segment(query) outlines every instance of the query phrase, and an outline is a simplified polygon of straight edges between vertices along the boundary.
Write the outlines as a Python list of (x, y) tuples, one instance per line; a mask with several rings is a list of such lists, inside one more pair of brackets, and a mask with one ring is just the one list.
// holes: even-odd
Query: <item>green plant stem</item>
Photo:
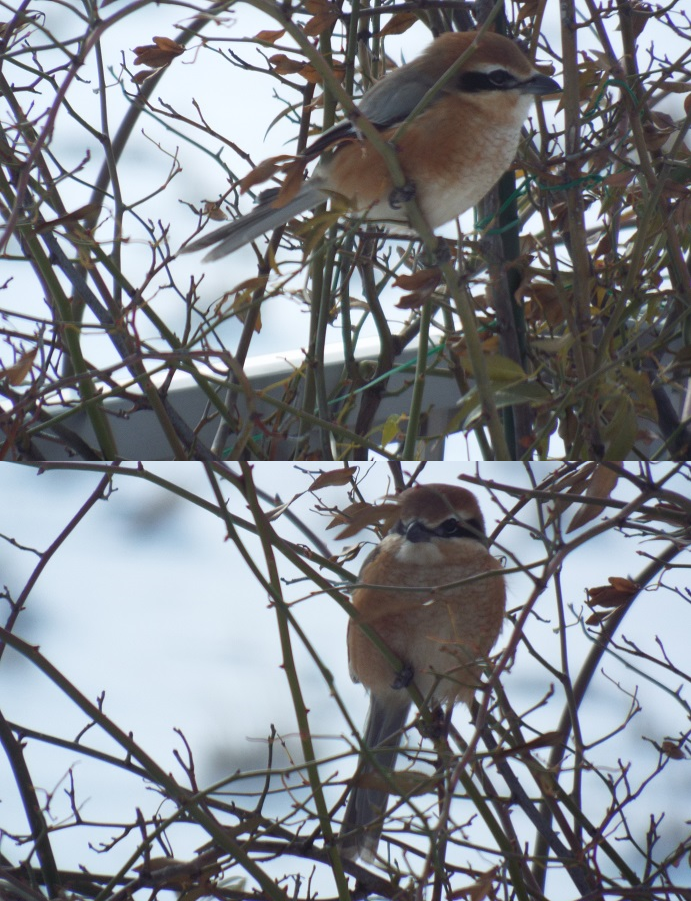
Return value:
[(428, 343), (432, 309), (431, 303), (427, 302), (422, 307), (420, 314), (420, 327), (415, 377), (404, 446), (402, 450), (402, 459), (407, 460), (417, 460), (417, 443), (419, 436), (420, 417), (422, 410), (427, 362), (426, 348)]
[[(100, 451), (105, 459), (115, 459), (119, 456), (117, 447), (107, 415), (98, 401), (100, 393), (94, 381), (93, 375), (83, 356), (80, 339), (80, 326), (73, 322), (70, 303), (51, 264), (42, 247), (38, 238), (27, 235), (22, 237), (30, 257), (39, 273), (47, 294), (55, 308), (56, 317), (60, 325), (60, 334), (73, 369), (80, 397), (87, 417), (94, 431)], [(7, 184), (3, 181), (3, 187)]]
[[(561, 30), (564, 71), (563, 104), (565, 119), (566, 158), (564, 176), (567, 186), (564, 191), (566, 203), (570, 255), (572, 260), (573, 282), (573, 308), (574, 334), (573, 353), (578, 383), (582, 385), (594, 372), (594, 354), (590, 308), (592, 284), (591, 265), (586, 241), (587, 235), (584, 217), (584, 199), (581, 185), (580, 86), (577, 39), (579, 33), (575, 27), (575, 0), (563, 0)], [(584, 392), (579, 398), (583, 426), (571, 450), (571, 456), (578, 460), (586, 450), (590, 459), (599, 459), (603, 453), (597, 418), (597, 389), (590, 393)]]

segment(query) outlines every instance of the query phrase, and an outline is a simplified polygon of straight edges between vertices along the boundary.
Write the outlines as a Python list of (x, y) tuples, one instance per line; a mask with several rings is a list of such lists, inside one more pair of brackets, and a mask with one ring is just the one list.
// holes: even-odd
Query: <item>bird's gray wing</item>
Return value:
[[(388, 74), (372, 86), (363, 96), (358, 105), (359, 111), (379, 129), (393, 127), (404, 122), (427, 92), (437, 82), (433, 77), (421, 75), (407, 66), (402, 66)], [(359, 137), (356, 126), (350, 119), (346, 119), (326, 130), (307, 147), (303, 155), (309, 159), (314, 159), (326, 150), (342, 141)]]
[(374, 84), (365, 94), (359, 104), (359, 110), (368, 119), (379, 128), (391, 127), (404, 122), (427, 92), (438, 80), (432, 76), (425, 75), (407, 64), (392, 71), (384, 78)]

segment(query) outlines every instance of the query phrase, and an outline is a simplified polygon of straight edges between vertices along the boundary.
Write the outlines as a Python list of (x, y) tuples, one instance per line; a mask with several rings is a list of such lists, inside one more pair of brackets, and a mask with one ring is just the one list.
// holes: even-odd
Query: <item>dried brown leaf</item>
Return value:
[(254, 36), (254, 40), (265, 43), (272, 44), (281, 38), (285, 34), (285, 30), (265, 30), (261, 31)]
[(285, 54), (277, 54), (269, 58), (269, 62), (277, 73), (281, 75), (285, 75), (294, 74), (300, 72), (305, 66), (304, 62), (292, 59)]
[(293, 502), (302, 495), (299, 493), (293, 496), (290, 500), (274, 508), (266, 513), (267, 520), (272, 522), (278, 519), (290, 506)]
[[(233, 301), (231, 305), (231, 309), (241, 322), (245, 323), (251, 311), (254, 317), (253, 326), (253, 331), (260, 334), (262, 327), (262, 321), (261, 312), (257, 310), (252, 302), (253, 298), (254, 290), (248, 289), (236, 293)], [(230, 295), (226, 294), (222, 300), (221, 303)]]
[(644, 123), (643, 129), (646, 146), (651, 150), (657, 150), (663, 147), (670, 137), (677, 130), (674, 121), (668, 114), (657, 111), (652, 112), (648, 121)]
[(311, 37), (315, 37), (332, 28), (339, 18), (339, 11), (337, 6), (324, 0), (318, 0), (318, 2), (309, 4), (308, 11), (313, 12), (311, 6), (319, 7), (318, 11), (315, 11), (311, 19), (304, 25), (303, 30), (304, 34)]
[[(617, 472), (609, 467), (597, 464), (591, 472), (586, 484), (585, 495), (591, 498), (600, 498), (605, 499), (609, 498), (617, 483), (619, 477)], [(575, 515), (567, 530), (567, 534), (581, 527), (599, 516), (606, 506), (589, 504), (582, 506)]]
[(306, 164), (303, 159), (297, 159), (285, 168), (286, 173), (285, 178), (274, 201), (272, 202), (272, 206), (279, 208), (285, 205), (297, 195), (304, 181), (304, 172)]
[(538, 322), (543, 318), (552, 329), (564, 321), (565, 315), (559, 293), (555, 285), (543, 282), (532, 282), (523, 285), (520, 290), (523, 297), (527, 300), (526, 316), (530, 322)]
[(321, 473), (313, 482), (309, 489), (311, 491), (319, 490), (325, 487), (342, 486), (352, 482), (358, 471), (358, 467), (346, 467), (338, 469), (332, 470)]
[(143, 70), (133, 75), (132, 80), (135, 84), (141, 84), (147, 80), (155, 74), (153, 71)]
[(600, 608), (615, 609), (629, 602), (631, 598), (639, 592), (640, 586), (631, 580), (620, 577), (608, 577), (609, 584), (604, 586), (598, 586), (588, 589), (588, 598), (586, 602), (591, 609)]
[(594, 468), (598, 464), (592, 463), (586, 463), (574, 471), (562, 477), (556, 481), (553, 487), (554, 491), (559, 493), (559, 497), (553, 502), (553, 512), (549, 519), (550, 523), (558, 515), (562, 513), (572, 505), (576, 497), (581, 494), (586, 488), (588, 480)]
[(263, 275), (250, 278), (240, 283), (228, 292), (228, 294), (237, 293), (243, 291), (249, 291), (253, 293), (257, 290), (262, 289), (266, 286), (269, 276)]
[(418, 19), (418, 15), (413, 12), (400, 12), (393, 15), (380, 31), (375, 34), (375, 37), (384, 37), (390, 35), (395, 35), (404, 33), (417, 23)]
[(221, 208), (217, 202), (205, 202), (203, 209), (204, 214), (212, 221), (224, 221), (228, 218), (226, 213)]
[(178, 56), (184, 52), (184, 46), (166, 37), (153, 37), (154, 44), (135, 47), (133, 51), (136, 55), (134, 62), (135, 65), (144, 65), (150, 68), (161, 68), (167, 66)]
[(397, 505), (391, 504), (374, 505), (363, 502), (356, 502), (336, 514), (328, 528), (334, 528), (340, 525), (347, 524), (337, 535), (337, 539), (341, 540), (351, 537), (371, 525), (377, 525), (391, 517), (394, 510), (398, 510)]
[(289, 160), (293, 161), (294, 157), (287, 155), (280, 155), (266, 159), (260, 163), (243, 178), (239, 184), (241, 193), (244, 193), (255, 185), (262, 183), (270, 178), (275, 174), (282, 169), (282, 163)]
[(37, 349), (35, 348), (22, 354), (16, 362), (8, 367), (0, 370), (0, 378), (6, 378), (11, 386), (16, 386), (21, 384), (30, 372), (35, 358), (37, 354)]
[(683, 752), (675, 742), (668, 740), (666, 740), (661, 743), (661, 751), (668, 757), (672, 759), (679, 760), (685, 759), (685, 756)]
[(406, 290), (418, 290), (425, 289), (431, 284), (433, 288), (437, 286), (441, 279), (441, 271), (436, 267), (419, 270), (412, 274), (403, 274), (398, 276), (393, 283), (393, 287), (400, 287)]
[(494, 884), (499, 868), (495, 867), (483, 875), (469, 886), (450, 894), (451, 901), (455, 901), (459, 898), (463, 898), (463, 901), (483, 901), (487, 898), (496, 899), (497, 895), (494, 888)]
[(304, 64), (299, 71), (299, 75), (312, 84), (320, 84), (323, 80), (321, 75), (313, 65), (309, 64)]
[(532, 18), (538, 14), (541, 8), (540, 0), (525, 0), (525, 2), (521, 3), (516, 16), (516, 24), (520, 23), (525, 18)]

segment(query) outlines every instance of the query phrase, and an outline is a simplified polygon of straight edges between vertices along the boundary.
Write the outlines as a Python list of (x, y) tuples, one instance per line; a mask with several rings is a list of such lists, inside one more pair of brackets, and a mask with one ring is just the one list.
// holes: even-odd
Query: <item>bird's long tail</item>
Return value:
[[(369, 788), (355, 784), (351, 791), (339, 835), (339, 842), (342, 854), (352, 859), (359, 857), (369, 861), (373, 860), (382, 830), (388, 797), (388, 791), (377, 788)], [(356, 777), (361, 780), (369, 774), (377, 774), (378, 768), (393, 770), (401, 742), (401, 734), (410, 708), (409, 704), (395, 706), (379, 702), (371, 695), (369, 713), (365, 728), (364, 741), (371, 750), (377, 765), (362, 756)], [(385, 777), (379, 773), (378, 780), (383, 782)]]
[(292, 218), (323, 203), (327, 197), (313, 181), (306, 181), (296, 195), (284, 205), (277, 207), (273, 205), (277, 192), (272, 190), (264, 192), (262, 200), (250, 213), (224, 225), (186, 246), (183, 253), (193, 252), (213, 245), (217, 245), (204, 257), (204, 261), (214, 261), (229, 254), (265, 233), (287, 223)]

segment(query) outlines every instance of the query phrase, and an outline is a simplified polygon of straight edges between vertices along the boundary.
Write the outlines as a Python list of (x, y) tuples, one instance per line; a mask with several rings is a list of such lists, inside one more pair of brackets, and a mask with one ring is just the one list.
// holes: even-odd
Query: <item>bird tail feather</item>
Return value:
[[(343, 855), (352, 859), (360, 857), (370, 862), (374, 859), (382, 828), (389, 793), (384, 789), (359, 787), (356, 783), (350, 793), (339, 835), (339, 844)], [(369, 773), (377, 773), (380, 769), (393, 770), (401, 742), (401, 733), (406, 721), (410, 705), (394, 706), (389, 703), (382, 703), (372, 696), (370, 700), (370, 707), (363, 740), (372, 753), (374, 762), (362, 757), (356, 778), (360, 778)]]
[(184, 253), (193, 252), (217, 244), (204, 258), (204, 262), (216, 260), (231, 253), (265, 233), (285, 224), (291, 219), (300, 214), (314, 208), (325, 201), (325, 193), (317, 186), (309, 181), (303, 184), (296, 196), (283, 205), (277, 207), (272, 204), (277, 192), (271, 191), (264, 192), (266, 199), (258, 204), (250, 213), (220, 227), (183, 248)]

